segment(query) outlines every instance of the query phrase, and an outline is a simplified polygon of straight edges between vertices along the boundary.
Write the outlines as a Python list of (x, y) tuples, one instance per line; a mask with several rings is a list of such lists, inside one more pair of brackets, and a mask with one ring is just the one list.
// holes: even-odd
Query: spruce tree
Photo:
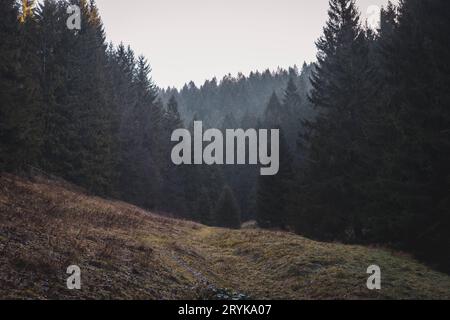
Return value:
[(198, 197), (197, 197), (195, 213), (195, 220), (205, 225), (209, 225), (212, 226), (213, 224), (212, 209), (211, 202), (209, 196), (209, 194), (206, 188), (202, 188), (199, 193)]
[(0, 83), (1, 87), (0, 94), (1, 105), (0, 112), (0, 149), (2, 156), (0, 162), (0, 169), (11, 170), (22, 170), (28, 165), (34, 165), (38, 162), (42, 138), (41, 115), (40, 104), (43, 96), (38, 83), (39, 60), (37, 54), (38, 50), (37, 37), (37, 25), (32, 13), (34, 8), (31, 3), (27, 3), (22, 19), (18, 19), (18, 8), (15, 1), (2, 1), (0, 9), (1, 14), (0, 31), (1, 38), (0, 49)]
[(180, 117), (178, 109), (178, 104), (174, 96), (172, 96), (165, 109), (163, 124), (163, 139), (162, 143), (164, 147), (163, 153), (165, 157), (161, 159), (163, 179), (163, 193), (166, 197), (162, 200), (162, 204), (163, 209), (174, 213), (183, 218), (197, 220), (194, 213), (195, 209), (193, 202), (196, 192), (196, 168), (192, 168), (184, 166), (177, 166), (172, 162), (170, 157), (172, 144), (170, 143), (172, 134), (174, 130), (183, 128), (183, 124)]
[(9, 170), (14, 169), (15, 165), (14, 160), (16, 156), (15, 145), (21, 130), (19, 120), (14, 119), (14, 113), (19, 107), (17, 100), (19, 93), (19, 84), (20, 42), (19, 38), (20, 36), (18, 17), (18, 10), (14, 0), (5, 0), (0, 3), (0, 37), (2, 40), (0, 43), (0, 99), (1, 103), (0, 114), (0, 154), (2, 155), (0, 159), (0, 170)]
[(270, 228), (287, 229), (293, 225), (293, 220), (290, 203), (294, 195), (291, 193), (294, 179), (294, 175), (292, 158), (282, 129), (280, 135), (279, 147), (280, 167), (279, 172), (273, 176), (258, 176), (256, 204), (257, 221), (259, 226), (263, 228)]
[(73, 30), (74, 44), (67, 52), (69, 62), (67, 74), (71, 76), (67, 80), (68, 89), (65, 103), (72, 114), (73, 123), (69, 126), (76, 139), (68, 144), (70, 167), (66, 175), (69, 179), (95, 193), (104, 194), (111, 192), (111, 188), (114, 184), (114, 157), (111, 146), (113, 142), (112, 130), (114, 119), (112, 119), (113, 112), (108, 95), (109, 89), (107, 80), (108, 76), (107, 61), (105, 37), (102, 24), (94, 1), (79, 0), (73, 2), (81, 7), (81, 30)]
[(318, 53), (316, 66), (311, 79), (313, 88), (310, 99), (319, 113), (318, 117), (308, 125), (308, 132), (305, 152), (309, 158), (308, 165), (299, 184), (305, 187), (301, 194), (302, 208), (298, 209), (308, 216), (299, 219), (304, 227), (307, 220), (312, 222), (308, 229), (313, 235), (327, 239), (335, 239), (354, 240), (361, 235), (361, 216), (356, 208), (363, 199), (361, 186), (366, 178), (372, 174), (365, 157), (368, 146), (365, 128), (366, 120), (370, 113), (367, 102), (371, 98), (370, 81), (370, 70), (368, 62), (368, 46), (365, 34), (359, 25), (359, 15), (353, 0), (331, 0), (328, 21), (323, 35), (317, 43)]
[(298, 91), (298, 87), (295, 83), (293, 75), (289, 79), (286, 90), (285, 89), (283, 98), (282, 107), (282, 127), (284, 131), (286, 140), (291, 151), (296, 149), (296, 147), (299, 130), (301, 130), (301, 126), (298, 125), (301, 120), (306, 117), (307, 110), (306, 105), (302, 105), (302, 99)]
[(174, 95), (172, 95), (168, 102), (167, 107), (167, 116), (166, 114), (167, 120), (167, 125), (170, 130), (175, 130), (183, 127), (183, 125), (179, 111), (178, 103)]
[(60, 17), (66, 14), (67, 5), (62, 2), (46, 1), (38, 7), (36, 14), (38, 29), (37, 39), (39, 44), (39, 68), (40, 72), (39, 83), (43, 97), (41, 107), (42, 113), (43, 135), (42, 153), (39, 166), (46, 171), (63, 178), (70, 179), (69, 172), (74, 169), (74, 157), (71, 153), (71, 143), (77, 139), (77, 133), (73, 126), (76, 121), (74, 110), (70, 108), (67, 97), (69, 90), (69, 52), (74, 45), (76, 40), (73, 33), (67, 27)]
[(274, 91), (271, 96), (264, 115), (264, 121), (263, 121), (265, 126), (269, 126), (273, 125), (280, 126), (283, 122), (283, 113), (282, 106), (278, 97), (276, 93)]
[(229, 186), (225, 186), (219, 199), (216, 205), (214, 217), (215, 219), (215, 224), (219, 227), (234, 229), (240, 229), (241, 225), (240, 213), (240, 209), (237, 202), (232, 190)]
[(438, 263), (445, 268), (450, 268), (448, 257), (441, 255), (450, 244), (449, 230), (450, 224), (449, 206), (450, 148), (450, 114), (449, 110), (450, 100), (448, 85), (450, 77), (447, 60), (450, 53), (450, 44), (447, 33), (441, 31), (450, 28), (448, 16), (450, 12), (450, 5), (448, 1), (438, 0), (409, 0), (401, 2), (396, 18), (392, 8), (385, 11), (380, 42), (381, 65), (384, 71), (382, 80), (386, 83), (383, 92), (386, 104), (382, 110), (390, 121), (388, 129), (390, 134), (384, 149), (382, 165), (384, 169), (379, 175), (379, 180), (383, 182), (380, 188), (385, 196), (381, 203), (389, 216), (395, 216), (395, 223), (386, 234), (395, 234), (394, 241), (423, 257)]
[(288, 82), (287, 87), (284, 93), (283, 104), (287, 107), (289, 114), (293, 114), (300, 111), (301, 99), (300, 94), (299, 96), (297, 85), (296, 85), (293, 77), (290, 77)]

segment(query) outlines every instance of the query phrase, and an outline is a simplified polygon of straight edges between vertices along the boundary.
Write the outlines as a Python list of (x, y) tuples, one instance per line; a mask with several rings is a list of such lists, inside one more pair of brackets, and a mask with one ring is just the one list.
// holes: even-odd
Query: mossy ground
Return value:
[[(315, 242), (293, 234), (249, 229), (237, 231), (206, 227), (195, 223), (162, 217), (125, 203), (89, 196), (67, 184), (36, 178), (31, 181), (3, 174), (0, 178), (0, 298), (5, 299), (211, 299), (214, 289), (238, 293), (257, 299), (450, 299), (450, 276), (429, 269), (407, 256), (386, 250), (359, 246)], [(66, 270), (69, 265), (79, 265), (82, 271), (82, 290), (72, 292), (66, 288)], [(373, 264), (380, 266), (382, 271), (382, 290), (372, 292), (366, 288), (367, 267)]]

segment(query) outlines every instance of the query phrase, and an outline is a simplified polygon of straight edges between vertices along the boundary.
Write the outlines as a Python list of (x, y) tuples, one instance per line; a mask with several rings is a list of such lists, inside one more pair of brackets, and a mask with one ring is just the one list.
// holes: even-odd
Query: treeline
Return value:
[[(314, 64), (304, 64), (300, 70), (295, 66), (286, 70), (280, 68), (276, 71), (252, 72), (249, 76), (239, 75), (235, 78), (228, 74), (220, 82), (215, 79), (208, 80), (199, 88), (192, 82), (186, 85), (179, 91), (174, 88), (169, 88), (158, 91), (162, 101), (168, 101), (175, 98), (179, 103), (180, 114), (188, 124), (194, 120), (202, 120), (204, 128), (235, 129), (243, 129), (264, 128), (271, 129), (278, 128), (283, 129), (284, 151), (288, 156), (297, 158), (302, 155), (296, 153), (298, 136), (302, 126), (301, 119), (313, 119), (316, 113), (307, 97), (311, 87), (310, 78)], [(257, 183), (260, 175), (258, 166), (225, 166), (215, 168), (223, 174), (225, 184), (229, 185), (236, 198), (241, 214), (242, 221), (256, 220), (257, 207)]]
[[(123, 45), (115, 46), (106, 43), (102, 24), (94, 1), (45, 1), (37, 7), (32, 7), (29, 0), (27, 9), (14, 0), (2, 0), (0, 4), (0, 104), (0, 171), (22, 172), (33, 166), (82, 186), (92, 193), (121, 199), (152, 210), (171, 213), (177, 216), (210, 224), (215, 223), (214, 213), (224, 185), (221, 173), (215, 168), (177, 167), (172, 164), (170, 137), (173, 130), (184, 126), (178, 111), (177, 103), (173, 98), (164, 105), (158, 98), (158, 91), (151, 79), (149, 66), (144, 57), (136, 57), (132, 49)], [(73, 3), (81, 8), (81, 30), (71, 30), (65, 25), (68, 18), (67, 9)]]
[(258, 120), (263, 117), (268, 101), (274, 92), (281, 97), (284, 93), (289, 79), (293, 80), (299, 91), (305, 97), (311, 86), (309, 78), (313, 64), (305, 63), (300, 70), (295, 66), (286, 70), (281, 68), (275, 71), (252, 72), (247, 76), (240, 74), (236, 77), (227, 74), (219, 81), (215, 78), (206, 81), (198, 88), (194, 82), (187, 83), (181, 90), (174, 88), (160, 89), (160, 95), (163, 101), (168, 101), (173, 95), (179, 103), (181, 116), (188, 122), (195, 118), (201, 119), (208, 127), (221, 128), (227, 125), (239, 126), (243, 124), (254, 128)]
[(261, 179), (258, 211), (260, 224), (272, 227), (287, 227), (301, 234), (321, 240), (355, 243), (388, 245), (410, 251), (445, 269), (450, 269), (450, 107), (450, 71), (448, 61), (450, 50), (449, 34), (442, 31), (450, 29), (450, 2), (443, 0), (404, 0), (396, 7), (390, 3), (382, 12), (380, 29), (376, 32), (361, 27), (360, 17), (353, 0), (331, 0), (328, 19), (323, 36), (317, 41), (318, 55), (311, 82), (313, 87), (309, 97), (318, 114), (314, 119), (302, 121), (298, 152), (304, 159), (296, 164), (295, 183), (290, 175), (273, 177), (266, 183)]

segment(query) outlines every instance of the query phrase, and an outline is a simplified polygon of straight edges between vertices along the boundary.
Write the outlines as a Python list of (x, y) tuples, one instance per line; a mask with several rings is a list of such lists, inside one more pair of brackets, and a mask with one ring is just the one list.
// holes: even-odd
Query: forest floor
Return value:
[[(162, 217), (125, 203), (90, 196), (68, 184), (39, 178), (29, 180), (3, 174), (0, 178), (0, 299), (241, 299), (450, 299), (450, 276), (429, 269), (406, 255), (382, 249), (315, 242), (293, 234), (252, 229), (234, 231), (203, 226), (195, 223)], [(380, 265), (382, 272), (382, 290), (371, 291), (366, 288), (367, 277), (366, 270), (372, 264)], [(66, 270), (69, 265), (78, 265), (81, 269), (82, 290), (68, 290), (66, 284)]]

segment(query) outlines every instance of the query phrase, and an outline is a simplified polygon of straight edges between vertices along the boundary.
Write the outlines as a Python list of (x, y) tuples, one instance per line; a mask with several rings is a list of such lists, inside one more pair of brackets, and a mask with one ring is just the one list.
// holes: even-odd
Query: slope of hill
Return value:
[[(0, 183), (0, 298), (39, 299), (220, 299), (268, 298), (281, 299), (414, 299), (450, 299), (450, 277), (431, 270), (408, 257), (379, 249), (314, 242), (292, 234), (257, 230), (233, 231), (207, 227), (193, 223), (161, 217), (125, 203), (92, 197), (69, 185), (39, 178), (28, 180), (8, 175), (1, 175)], [(366, 287), (366, 268), (373, 263), (382, 268), (382, 291), (369, 291)], [(66, 286), (66, 270), (69, 265), (77, 265), (81, 268), (82, 290), (69, 291)]]

